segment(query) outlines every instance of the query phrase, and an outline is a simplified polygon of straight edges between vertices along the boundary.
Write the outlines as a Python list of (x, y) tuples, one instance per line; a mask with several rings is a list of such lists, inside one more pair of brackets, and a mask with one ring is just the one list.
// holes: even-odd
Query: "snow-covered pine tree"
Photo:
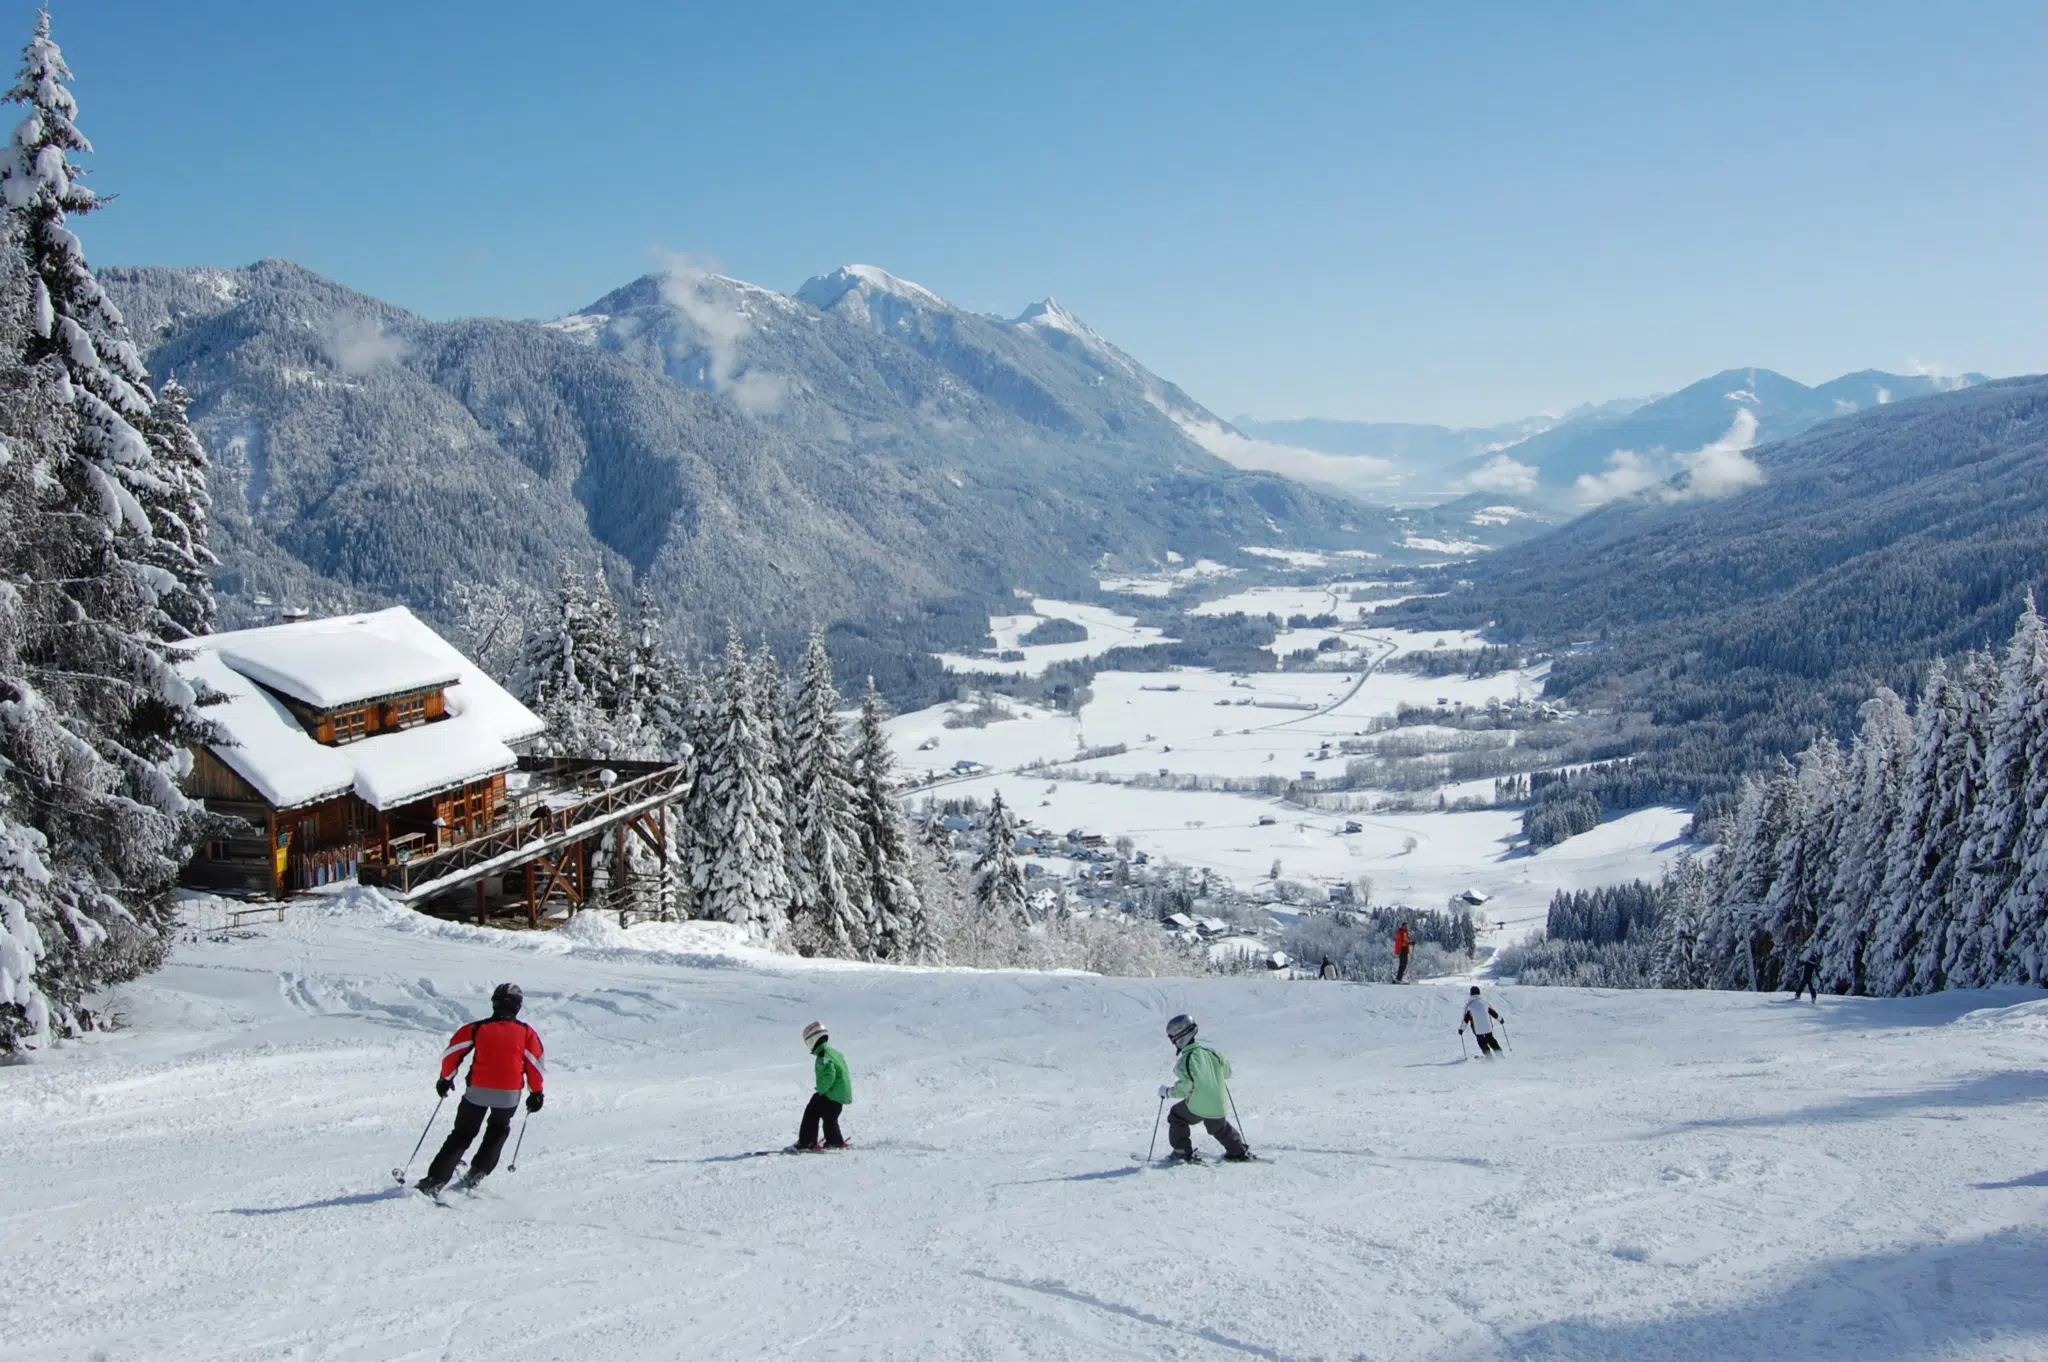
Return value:
[(1776, 856), (1777, 870), (1763, 902), (1762, 925), (1769, 944), (1759, 962), (1760, 987), (1774, 990), (1797, 978), (1794, 966), (1809, 945), (1817, 945), (1817, 935), (1832, 894), (1842, 810), (1841, 795), (1844, 756), (1832, 737), (1821, 737), (1800, 754), (1787, 807), (1787, 825)]
[(692, 868), (695, 906), (700, 915), (741, 925), (759, 939), (778, 943), (786, 932), (790, 894), (783, 840), (783, 789), (774, 775), (769, 733), (759, 710), (755, 675), (736, 629), (729, 634), (724, 666), (719, 678), (700, 782), (702, 793), (701, 852)]
[(768, 642), (764, 636), (757, 644), (752, 663), (757, 711), (761, 717), (770, 761), (770, 771), (785, 795), (785, 800), (774, 809), (781, 833), (786, 873), (793, 897), (800, 861), (796, 826), (793, 820), (794, 804), (787, 798), (791, 787), (792, 756), (790, 711), (793, 701), (789, 686)]
[(4, 509), (4, 586), (0, 586), (0, 966), (0, 1050), (13, 1050), (90, 1023), (83, 1004), (92, 991), (158, 963), (171, 886), (201, 821), (177, 788), (193, 746), (211, 736), (191, 687), (174, 672), (160, 639), (159, 591), (172, 583), (149, 561), (154, 539), (142, 499), (169, 494), (155, 451), (137, 428), (155, 401), (122, 318), (93, 275), (67, 217), (98, 206), (68, 156), (90, 147), (76, 126), (68, 71), (43, 13), (8, 98), (29, 108), (0, 159), (5, 310), (0, 319), (0, 509)]
[(208, 546), (212, 514), (207, 481), (208, 456), (189, 422), (190, 395), (173, 377), (164, 383), (140, 430), (156, 454), (164, 485), (163, 489), (138, 488), (138, 496), (151, 523), (153, 539), (143, 559), (164, 575), (156, 581), (159, 616), (157, 634), (170, 641), (213, 633), (216, 609), (209, 572), (219, 561)]
[(574, 756), (627, 756), (637, 740), (631, 708), (631, 650), (602, 568), (587, 580), (566, 558), (561, 565), (558, 589), (552, 608), (534, 622), (526, 640), (523, 692), (528, 703), (549, 727), (541, 745), (551, 754)]
[(1015, 855), (1016, 824), (999, 791), (993, 797), (983, 824), (985, 845), (972, 871), (972, 898), (976, 910), (986, 918), (999, 922), (1022, 922), (1026, 911), (1026, 896), (1023, 873)]
[(1866, 970), (1871, 991), (1883, 996), (1932, 992), (1943, 987), (1944, 946), (1951, 909), (1949, 896), (1961, 858), (1968, 816), (1981, 779), (1988, 728), (1982, 710), (1995, 681), (1986, 682), (1986, 663), (1974, 657), (1957, 669), (1936, 661), (1915, 720), (1915, 747), (1902, 788), (1902, 804), (1886, 857), (1887, 875), (1880, 896)]
[(710, 821), (708, 787), (704, 777), (716, 725), (710, 680), (693, 664), (685, 669), (681, 682), (683, 735), (688, 746), (684, 758), (691, 788), (675, 808), (673, 844), (686, 911), (693, 916), (705, 916), (696, 905), (695, 884), (699, 867), (709, 866), (714, 848), (708, 832)]
[(1701, 949), (1709, 971), (1709, 987), (1757, 990), (1769, 986), (1762, 972), (1766, 954), (1762, 920), (1765, 905), (1778, 878), (1782, 852), (1791, 831), (1797, 782), (1794, 769), (1783, 760), (1769, 777), (1746, 776), (1741, 784), (1736, 812), (1729, 821), (1727, 839), (1711, 871), (1713, 907), (1706, 920)]
[(937, 932), (914, 881), (911, 835), (895, 790), (894, 757), (886, 734), (884, 705), (870, 677), (862, 702), (852, 753), (856, 816), (860, 829), (861, 858), (866, 871), (869, 949), (875, 958), (906, 964), (934, 959), (938, 949)]
[(685, 713), (687, 697), (678, 662), (665, 643), (660, 608), (644, 586), (636, 594), (630, 644), (630, 682), (627, 709), (637, 736), (638, 753), (648, 760), (679, 761), (689, 740)]
[(1823, 953), (1819, 977), (1860, 996), (1868, 991), (1866, 955), (1885, 878), (1892, 831), (1901, 807), (1901, 784), (1913, 750), (1913, 723), (1904, 701), (1888, 688), (1882, 688), (1862, 707), (1863, 723), (1845, 762), (1845, 790), (1835, 877), (1821, 929)]
[(2030, 977), (2012, 949), (2025, 923), (2042, 917), (2041, 883), (2015, 893), (2048, 828), (2048, 636), (2030, 591), (2003, 659), (1996, 709), (1991, 716), (1982, 793), (1970, 819), (1961, 875), (1956, 889), (1957, 909), (1947, 945), (1945, 971), (1952, 987), (1978, 987)]
[(869, 888), (850, 757), (838, 713), (841, 703), (822, 631), (812, 631), (793, 706), (791, 725), (791, 783), (788, 800), (796, 848), (792, 876), (793, 931), (802, 947), (846, 958), (859, 958), (869, 953)]
[(1667, 873), (1659, 891), (1664, 907), (1655, 949), (1654, 983), (1657, 987), (1695, 989), (1709, 986), (1709, 972), (1703, 954), (1703, 936), (1706, 920), (1710, 913), (1709, 880), (1705, 867), (1692, 855), (1681, 856)]
[(2016, 736), (2033, 753), (2018, 800), (2027, 812), (2008, 857), (2014, 868), (2012, 882), (2002, 896), (1991, 919), (2001, 979), (2048, 985), (2048, 750), (2048, 661), (2048, 642), (2037, 614), (2031, 608), (2021, 621), (2008, 654), (2007, 684), (2019, 684), (2024, 695), (2013, 700)]

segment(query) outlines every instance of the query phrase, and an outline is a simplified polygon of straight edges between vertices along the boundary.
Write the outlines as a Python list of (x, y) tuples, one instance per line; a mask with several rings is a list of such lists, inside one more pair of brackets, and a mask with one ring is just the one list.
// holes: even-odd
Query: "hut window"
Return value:
[(393, 701), (389, 707), (389, 727), (407, 728), (427, 722), (427, 699), (422, 695)]
[(362, 709), (337, 712), (333, 719), (335, 737), (334, 742), (339, 745), (363, 738), (367, 730), (367, 711)]

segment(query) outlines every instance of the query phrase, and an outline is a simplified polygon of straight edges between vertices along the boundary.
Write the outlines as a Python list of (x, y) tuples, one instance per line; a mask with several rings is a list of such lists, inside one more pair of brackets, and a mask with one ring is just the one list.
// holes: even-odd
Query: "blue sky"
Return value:
[[(842, 262), (877, 263), (977, 309), (1011, 314), (1048, 293), (1218, 412), (1475, 423), (1681, 385), (1728, 366), (1763, 364), (1812, 383), (1861, 367), (2035, 372), (2048, 368), (2047, 6), (2040, 4), (1389, 5), (600, 3), (53, 0), (54, 29), (76, 73), (94, 188), (121, 198), (83, 227), (95, 263), (238, 264), (278, 255), (425, 315), (555, 316), (578, 308), (679, 250), (784, 291)], [(16, 3), (16, 38), (26, 39), (34, 9)]]

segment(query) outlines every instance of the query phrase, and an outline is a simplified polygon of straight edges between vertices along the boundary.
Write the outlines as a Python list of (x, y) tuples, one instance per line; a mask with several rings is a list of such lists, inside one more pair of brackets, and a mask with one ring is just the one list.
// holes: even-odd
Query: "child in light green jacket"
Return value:
[(1215, 1050), (1195, 1042), (1198, 1028), (1192, 1017), (1177, 1014), (1167, 1025), (1167, 1035), (1178, 1051), (1174, 1085), (1160, 1087), (1159, 1097), (1179, 1099), (1166, 1115), (1173, 1160), (1198, 1163), (1191, 1139), (1191, 1127), (1197, 1120), (1225, 1148), (1224, 1161), (1241, 1162), (1253, 1158), (1237, 1130), (1227, 1121), (1228, 1101), (1226, 1082), (1232, 1073), (1228, 1061)]

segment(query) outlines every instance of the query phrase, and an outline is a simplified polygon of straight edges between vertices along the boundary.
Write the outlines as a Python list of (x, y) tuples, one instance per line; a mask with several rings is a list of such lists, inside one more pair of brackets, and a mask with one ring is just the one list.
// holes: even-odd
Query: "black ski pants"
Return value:
[(1394, 982), (1399, 983), (1405, 981), (1405, 974), (1409, 964), (1410, 952), (1403, 951), (1397, 954), (1397, 974)]
[(1191, 1126), (1198, 1122), (1202, 1124), (1209, 1135), (1223, 1145), (1227, 1154), (1240, 1155), (1247, 1152), (1245, 1144), (1238, 1132), (1226, 1119), (1197, 1117), (1191, 1111), (1185, 1101), (1176, 1102), (1166, 1115), (1171, 1147), (1181, 1154), (1192, 1154)]
[(1803, 966), (1793, 994), (1793, 1000), (1797, 1001), (1803, 994), (1810, 993), (1814, 1001), (1817, 1005), (1818, 997), (1816, 980), (1817, 966)]
[(433, 1160), (428, 1173), (430, 1181), (444, 1185), (453, 1177), (457, 1166), (471, 1143), (488, 1120), (488, 1128), (470, 1164), (469, 1178), (480, 1179), (494, 1170), (511, 1126), (515, 1108), (485, 1107), (466, 1098), (459, 1103), (453, 1128)]
[(799, 1147), (808, 1148), (817, 1145), (821, 1124), (826, 1148), (844, 1148), (845, 1140), (837, 1121), (844, 1105), (819, 1093), (813, 1095), (804, 1111), (797, 1143)]
[(1497, 1036), (1490, 1032), (1484, 1033), (1474, 1032), (1480, 1052), (1484, 1054), (1501, 1052), (1501, 1045)]

